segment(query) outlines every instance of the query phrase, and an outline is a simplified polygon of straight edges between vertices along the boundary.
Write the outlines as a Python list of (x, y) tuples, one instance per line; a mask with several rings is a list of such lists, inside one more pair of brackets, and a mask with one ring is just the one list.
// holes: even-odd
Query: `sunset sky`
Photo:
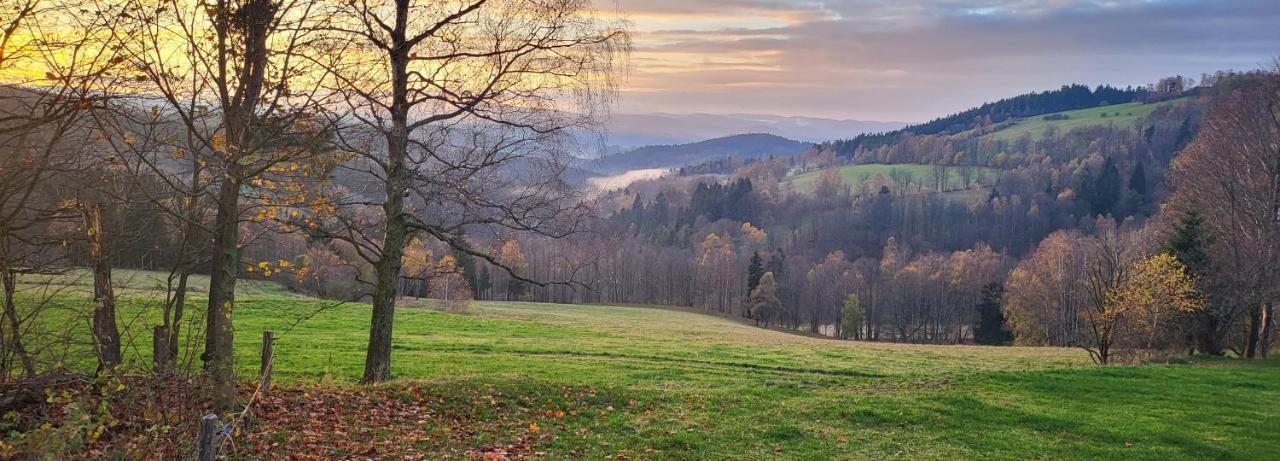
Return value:
[(600, 9), (626, 17), (633, 25), (634, 43), (630, 73), (623, 91), (619, 112), (752, 113), (893, 121), (921, 121), (1005, 96), (1072, 83), (1137, 85), (1175, 74), (1198, 78), (1200, 73), (1223, 69), (1249, 70), (1265, 66), (1280, 52), (1280, 0), (617, 0), (596, 0)]

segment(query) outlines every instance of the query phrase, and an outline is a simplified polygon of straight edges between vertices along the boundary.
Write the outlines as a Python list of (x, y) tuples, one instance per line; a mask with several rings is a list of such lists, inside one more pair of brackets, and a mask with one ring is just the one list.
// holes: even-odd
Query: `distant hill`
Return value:
[(1146, 94), (1145, 90), (1132, 88), (1120, 89), (1109, 86), (1100, 86), (1094, 89), (1081, 85), (1066, 85), (1057, 90), (1029, 93), (984, 104), (980, 106), (921, 124), (909, 126), (898, 130), (871, 134), (863, 134), (829, 143), (840, 155), (850, 155), (859, 148), (874, 149), (884, 145), (894, 144), (906, 134), (918, 135), (955, 134), (974, 129), (985, 124), (997, 124), (1016, 119), (1109, 105), (1131, 103), (1139, 100)]
[(678, 114), (652, 113), (648, 114), (613, 114), (607, 122), (604, 144), (625, 150), (650, 145), (663, 145), (682, 144), (743, 133), (764, 133), (801, 141), (818, 142), (866, 133), (875, 133), (904, 128), (905, 123), (807, 117), (793, 117), (753, 114)]
[(1179, 98), (1154, 103), (1144, 103), (1136, 102), (1103, 106), (1015, 119), (1009, 121), (1000, 129), (982, 136), (985, 139), (1011, 142), (1028, 133), (1034, 139), (1040, 139), (1049, 127), (1053, 127), (1060, 134), (1075, 128), (1098, 125), (1129, 126), (1148, 116), (1158, 108), (1170, 105), (1185, 103), (1187, 98)]
[[(1183, 96), (1156, 102), (1132, 102), (1003, 119), (998, 123), (984, 123), (971, 129), (953, 133), (948, 130), (932, 133), (916, 133), (917, 126), (881, 135), (859, 137), (849, 141), (882, 142), (890, 148), (918, 154), (921, 139), (941, 138), (953, 143), (952, 147), (979, 162), (966, 165), (979, 167), (971, 178), (976, 180), (968, 185), (987, 186), (1005, 170), (985, 166), (985, 161), (993, 155), (992, 149), (1016, 154), (1023, 153), (1011, 145), (1024, 137), (1029, 142), (1043, 141), (1047, 135), (1061, 136), (1075, 129), (1095, 127), (1134, 128), (1145, 123), (1148, 130), (1158, 123), (1147, 120), (1158, 111), (1173, 111), (1192, 103), (1195, 98)], [(798, 190), (807, 192), (813, 190), (822, 174), (832, 168), (839, 170), (846, 184), (856, 187), (865, 180), (877, 175), (888, 176), (895, 170), (898, 174), (911, 176), (911, 181), (921, 184), (931, 180), (929, 168), (933, 160), (912, 158), (903, 163), (884, 164), (871, 159), (872, 163), (842, 164), (818, 170), (799, 172), (788, 177), (786, 181), (796, 186)], [(961, 170), (952, 167), (949, 174), (947, 190), (968, 189), (958, 175)], [(1190, 114), (1174, 115), (1162, 124), (1184, 130), (1182, 121)], [(1093, 151), (1078, 149), (1078, 153), (1085, 154)], [(982, 148), (984, 142), (996, 147)], [(1180, 138), (1189, 139), (1190, 134), (1182, 134)], [(1135, 149), (1151, 146), (1134, 145)], [(910, 132), (912, 137), (899, 137)], [(941, 158), (952, 159), (952, 155), (945, 155)], [(867, 149), (873, 149), (868, 144), (862, 144)], [(847, 156), (847, 151), (838, 151)]]
[(771, 156), (789, 156), (799, 154), (810, 148), (811, 144), (769, 134), (754, 133), (729, 136), (687, 144), (648, 146), (613, 155), (587, 163), (584, 167), (591, 170), (610, 174), (639, 169), (662, 168), (674, 168), (702, 163), (728, 157), (743, 159), (759, 158)]

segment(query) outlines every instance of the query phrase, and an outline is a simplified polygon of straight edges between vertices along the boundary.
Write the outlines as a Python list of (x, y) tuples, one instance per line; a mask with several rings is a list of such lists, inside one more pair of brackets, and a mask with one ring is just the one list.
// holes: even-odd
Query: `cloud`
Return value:
[(804, 0), (623, 0), (618, 7), (636, 26), (631, 83), (623, 93), (623, 111), (710, 112), (751, 112), (899, 120), (922, 120), (962, 109), (990, 99), (1069, 83), (1137, 85), (1176, 73), (1191, 75), (1227, 68), (1248, 69), (1264, 64), (1280, 50), (1280, 4), (1274, 0), (901, 0), (808, 1)]

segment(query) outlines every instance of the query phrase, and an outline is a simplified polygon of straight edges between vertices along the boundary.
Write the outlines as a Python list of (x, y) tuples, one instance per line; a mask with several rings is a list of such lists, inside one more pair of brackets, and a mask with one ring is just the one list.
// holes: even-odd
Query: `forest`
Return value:
[[(592, 146), (580, 133), (601, 127), (632, 44), (626, 25), (580, 1), (244, 2), (0, 0), (0, 274), (4, 310), (0, 330), (0, 459), (38, 452), (58, 457), (190, 457), (198, 412), (240, 421), (252, 410), (284, 422), (316, 392), (395, 408), (385, 425), (416, 434), (404, 414), (486, 421), (481, 441), (450, 425), (434, 455), (498, 459), (532, 446), (564, 449), (553, 458), (612, 453), (567, 428), (606, 428), (637, 456), (660, 438), (673, 457), (695, 456), (716, 443), (635, 435), (608, 415), (671, 403), (651, 390), (668, 384), (658, 370), (624, 376), (578, 364), (582, 382), (547, 379), (543, 356), (664, 361), (687, 367), (720, 367), (688, 382), (724, 373), (727, 393), (803, 387), (816, 380), (842, 389), (864, 385), (900, 386), (931, 373), (842, 348), (815, 358), (803, 349), (860, 345), (928, 360), (932, 346), (992, 358), (991, 372), (1017, 370), (1034, 361), (1073, 367), (1265, 358), (1279, 343), (1274, 317), (1280, 269), (1280, 67), (1208, 74), (1195, 83), (1176, 76), (1143, 88), (1073, 85), (1004, 99), (896, 131), (816, 144), (804, 152), (719, 159), (602, 193), (586, 191), (569, 179)], [(513, 381), (504, 372), (520, 363), (408, 355), (420, 350), (483, 355), (530, 336), (555, 344), (575, 330), (584, 341), (514, 353), (542, 366)], [(292, 431), (246, 424), (216, 436), (256, 442), (242, 458), (279, 458)], [(271, 348), (257, 362), (255, 332), (273, 330), (311, 341), (280, 359), (281, 394), (273, 392)], [(1099, 122), (1025, 132), (1009, 141), (993, 135), (1020, 122), (1072, 120), (1061, 112), (1099, 108)], [(853, 432), (843, 432), (792, 457), (836, 457)], [(704, 344), (698, 334), (766, 335), (772, 343)], [(375, 447), (333, 448), (317, 458), (377, 458)], [(782, 450), (721, 434), (756, 459)], [(761, 428), (780, 445), (819, 431)], [(842, 167), (887, 165), (888, 174), (843, 175)], [(380, 386), (404, 377), (439, 379), (398, 390)], [(541, 426), (565, 417), (564, 447)], [(648, 329), (617, 332), (612, 315)], [(396, 443), (397, 436), (367, 434), (354, 441)], [(774, 382), (723, 370), (784, 374)], [(458, 336), (439, 345), (420, 327)], [(354, 412), (328, 415), (352, 431)], [(304, 387), (338, 376), (339, 390)], [(769, 360), (772, 344), (799, 355)], [(818, 175), (811, 188), (795, 185), (800, 174)], [(614, 380), (639, 380), (634, 388), (603, 387)], [(688, 342), (700, 354), (684, 354), (672, 337)], [(1133, 105), (1148, 105), (1149, 115), (1127, 115)], [(505, 332), (502, 342), (472, 333)], [(199, 401), (164, 400), (198, 393)]]
[[(1231, 261), (1227, 226), (1213, 230), (1206, 224), (1217, 200), (1239, 193), (1241, 185), (1198, 193), (1194, 204), (1182, 193), (1199, 174), (1187, 168), (1219, 117), (1232, 112), (1237, 101), (1266, 94), (1275, 77), (1271, 72), (1221, 74), (1215, 83), (1156, 110), (1133, 126), (1100, 125), (1022, 137), (1015, 143), (987, 142), (981, 128), (956, 134), (915, 135), (908, 128), (900, 142), (842, 156), (824, 145), (801, 157), (764, 159), (742, 163), (727, 174), (694, 174), (637, 184), (604, 199), (612, 210), (585, 279), (594, 281), (595, 290), (533, 289), (527, 296), (535, 300), (696, 306), (722, 314), (743, 317), (763, 325), (846, 338), (931, 343), (1043, 344), (1108, 350), (1113, 339), (1089, 334), (1119, 291), (1152, 289), (1128, 285), (1143, 264), (1170, 264), (1165, 282), (1196, 285), (1183, 301), (1204, 309), (1143, 314), (1161, 318), (1147, 326), (1163, 337), (1160, 349), (1172, 353), (1263, 355), (1274, 340), (1266, 297), (1240, 303), (1212, 301), (1254, 291), (1226, 281), (1216, 296), (1206, 285), (1213, 274), (1240, 273), (1204, 266)], [(817, 169), (856, 163), (928, 164), (930, 173), (920, 178), (892, 172), (847, 184), (832, 169), (822, 175), (813, 194), (797, 191), (784, 181), (796, 168)], [(561, 276), (549, 255), (565, 253), (556, 242), (536, 239), (521, 243), (533, 268), (543, 266), (547, 277)], [(997, 172), (988, 186), (969, 180), (980, 167)], [(765, 273), (773, 298), (754, 296)], [(1130, 347), (1149, 353), (1154, 342)], [(488, 281), (476, 279), (472, 285), (488, 289)], [(481, 292), (509, 300), (510, 293)], [(1177, 305), (1148, 300), (1148, 307)], [(1240, 219), (1227, 211), (1215, 219)], [(1097, 359), (1105, 364), (1110, 355), (1102, 350)]]

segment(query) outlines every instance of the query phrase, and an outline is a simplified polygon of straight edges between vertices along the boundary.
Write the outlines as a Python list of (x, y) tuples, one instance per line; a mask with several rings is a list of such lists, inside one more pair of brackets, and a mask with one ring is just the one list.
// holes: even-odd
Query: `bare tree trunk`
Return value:
[[(193, 193), (188, 197), (182, 236), (178, 252), (178, 260), (174, 267), (177, 277), (177, 285), (172, 290), (172, 296), (166, 308), (163, 321), (164, 335), (155, 339), (153, 357), (157, 372), (173, 372), (176, 368), (181, 329), (181, 323), (185, 310), (185, 304), (189, 279), (195, 257), (192, 253), (193, 242), (198, 241), (197, 234), (199, 230), (199, 198), (194, 191), (199, 182), (202, 169), (198, 162), (193, 162), (192, 183)], [(169, 281), (172, 283), (172, 272)]]
[(234, 372), (233, 336), (232, 313), (234, 304), (239, 258), (238, 240), (239, 204), (239, 176), (229, 171), (219, 193), (218, 208), (214, 231), (214, 249), (212, 259), (212, 270), (209, 289), (205, 353), (202, 357), (205, 368), (212, 376), (214, 384), (214, 410), (221, 413), (232, 410), (236, 396)]
[(1246, 358), (1255, 358), (1259, 347), (1259, 343), (1262, 317), (1262, 308), (1261, 304), (1256, 304), (1249, 310), (1249, 327), (1245, 349), (1245, 354)]
[(168, 360), (164, 365), (173, 371), (178, 355), (178, 345), (180, 340), (181, 324), (185, 308), (185, 302), (190, 272), (187, 261), (179, 261), (181, 267), (177, 285), (174, 289), (171, 309), (172, 315), (166, 315), (164, 327), (167, 333), (163, 346), (168, 350), (164, 358)]
[(369, 341), (362, 383), (372, 383), (390, 380), (391, 344), (397, 283), (399, 279), (408, 226), (404, 214), (404, 198), (408, 191), (409, 173), (405, 165), (408, 147), (408, 75), (409, 51), (406, 34), (409, 11), (409, 0), (396, 0), (396, 22), (392, 35), (392, 48), (390, 54), (392, 85), (391, 130), (387, 133), (388, 169), (386, 199), (383, 205), (384, 219), (384, 232), (381, 257), (375, 264), (375, 283)]
[(109, 370), (119, 365), (121, 361), (121, 350), (120, 337), (116, 321), (116, 302), (112, 285), (111, 266), (104, 249), (102, 231), (102, 207), (98, 204), (83, 204), (81, 208), (84, 218), (90, 256), (92, 262), (94, 279), (94, 305), (92, 327), (95, 347), (99, 361), (99, 371)]
[(0, 282), (3, 286), (4, 298), (4, 314), (10, 331), (7, 344), (18, 357), (21, 362), (26, 377), (33, 377), (35, 373), (34, 361), (27, 352), (22, 342), (19, 319), (14, 298), (16, 290), (16, 275), (3, 259), (0, 259)]
[(401, 270), (403, 249), (407, 232), (403, 216), (403, 182), (393, 180), (389, 183), (400, 182), (400, 186), (389, 187), (390, 194), (383, 208), (387, 214), (382, 256), (375, 266), (376, 283), (373, 295), (371, 327), (364, 372), (362, 383), (372, 383), (390, 380), (391, 345), (397, 281)]
[(1258, 351), (1260, 357), (1267, 358), (1271, 344), (1272, 330), (1274, 322), (1273, 317), (1273, 303), (1267, 303), (1262, 313), (1262, 329), (1260, 337), (1259, 351)]

